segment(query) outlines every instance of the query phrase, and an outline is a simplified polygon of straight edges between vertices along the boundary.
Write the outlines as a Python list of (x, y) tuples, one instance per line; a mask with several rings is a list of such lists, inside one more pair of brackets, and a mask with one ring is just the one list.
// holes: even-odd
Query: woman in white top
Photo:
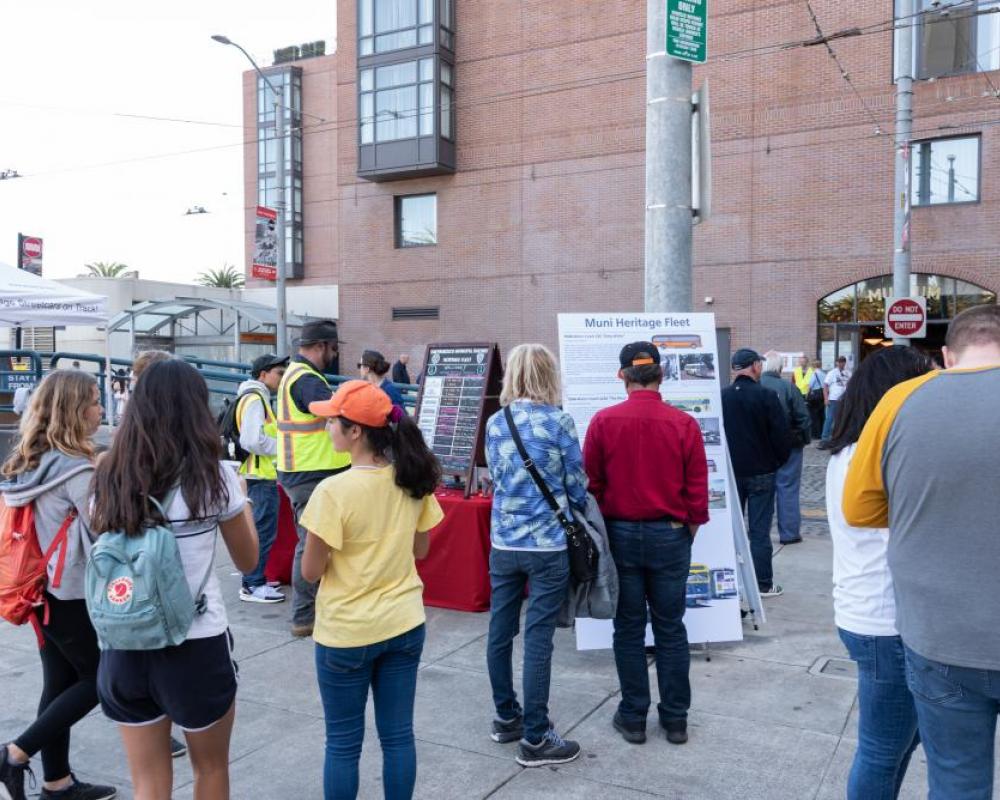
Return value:
[(93, 531), (122, 531), (129, 536), (138, 536), (151, 524), (169, 524), (177, 540), (178, 551), (192, 596), (203, 586), (204, 601), (182, 644), (157, 650), (103, 650), (97, 676), (97, 692), (106, 716), (118, 723), (130, 767), (136, 800), (163, 800), (172, 796), (171, 731), (172, 721), (184, 731), (194, 772), (194, 800), (226, 800), (229, 796), (228, 756), (235, 711), (236, 673), (226, 611), (213, 563), (216, 541), (219, 536), (238, 570), (245, 573), (257, 563), (257, 534), (245, 500), (245, 491), (234, 471), (220, 463), (222, 452), (218, 429), (209, 408), (207, 384), (193, 366), (175, 358), (150, 365), (137, 383), (109, 452), (99, 461), (94, 476)]
[(894, 346), (877, 352), (864, 360), (847, 385), (830, 444), (832, 455), (827, 469), (826, 492), (827, 513), (833, 542), (834, 618), (841, 638), (858, 669), (859, 722), (858, 745), (848, 783), (848, 800), (895, 800), (912, 753), (918, 742), (916, 710), (906, 683), (903, 646), (895, 626), (895, 600), (886, 555), (889, 533), (888, 529), (860, 529), (847, 526), (842, 509), (843, 488), (848, 467), (864, 425), (884, 394), (896, 384), (922, 375), (933, 367), (929, 359), (911, 348)]

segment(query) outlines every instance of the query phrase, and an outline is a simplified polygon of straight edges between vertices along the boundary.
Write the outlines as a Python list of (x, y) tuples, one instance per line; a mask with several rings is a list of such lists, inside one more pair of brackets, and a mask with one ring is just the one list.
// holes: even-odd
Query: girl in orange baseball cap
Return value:
[(378, 387), (363, 380), (345, 382), (329, 401), (310, 404), (310, 412), (329, 418), (328, 431), (336, 450), (351, 453), (351, 468), (318, 484), (299, 522), (308, 531), (301, 569), (306, 581), (319, 581), (314, 632), (318, 681), (326, 717), (327, 743), (324, 770), (324, 795), (328, 798), (357, 797), (358, 767), (364, 733), (368, 686), (378, 686), (374, 699), (379, 734), (383, 742), (385, 796), (411, 798), (416, 774), (416, 753), (413, 734), (413, 711), (417, 674), (425, 636), (421, 581), (414, 562), (429, 550), (429, 531), (444, 518), (434, 493), (442, 472), (415, 422)]

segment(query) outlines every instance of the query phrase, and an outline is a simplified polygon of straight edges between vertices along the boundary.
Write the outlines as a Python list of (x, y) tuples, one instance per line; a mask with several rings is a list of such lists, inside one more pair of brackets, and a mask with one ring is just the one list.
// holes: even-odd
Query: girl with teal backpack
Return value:
[(226, 612), (213, 564), (216, 539), (220, 535), (237, 569), (246, 572), (257, 563), (257, 539), (241, 482), (233, 470), (223, 464), (218, 430), (208, 405), (208, 388), (197, 370), (179, 359), (152, 364), (138, 380), (109, 453), (98, 463), (94, 483), (93, 530), (102, 532), (91, 552), (87, 572), (87, 602), (102, 648), (96, 688), (105, 715), (119, 723), (137, 799), (170, 797), (172, 778), (170, 735), (172, 721), (185, 732), (195, 780), (194, 800), (226, 800), (229, 796), (228, 753), (235, 712), (236, 672)]

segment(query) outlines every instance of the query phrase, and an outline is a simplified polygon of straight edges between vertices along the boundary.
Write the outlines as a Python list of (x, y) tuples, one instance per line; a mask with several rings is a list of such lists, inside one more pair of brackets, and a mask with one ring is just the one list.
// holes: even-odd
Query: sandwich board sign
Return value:
[[(657, 348), (664, 377), (660, 392), (664, 401), (693, 417), (699, 425), (708, 463), (709, 522), (700, 528), (692, 548), (692, 562), (687, 583), (685, 624), (691, 644), (742, 640), (741, 601), (759, 623), (765, 621), (728, 451), (722, 413), (719, 371), (729, 366), (718, 362), (714, 314), (597, 313), (558, 315), (564, 410), (573, 417), (581, 443), (585, 446), (587, 428), (592, 417), (602, 409), (626, 400), (624, 385), (617, 375), (621, 347), (634, 341), (649, 341)], [(577, 619), (577, 649), (611, 648), (613, 628), (611, 620)], [(652, 643), (651, 630), (647, 626), (647, 643)]]

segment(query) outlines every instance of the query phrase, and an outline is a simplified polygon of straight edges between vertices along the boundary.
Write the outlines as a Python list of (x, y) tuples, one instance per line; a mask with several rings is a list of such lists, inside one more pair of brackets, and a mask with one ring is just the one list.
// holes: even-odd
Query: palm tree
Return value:
[(214, 269), (201, 273), (198, 277), (198, 281), (201, 285), (206, 286), (220, 288), (243, 288), (245, 284), (245, 276), (231, 264), (226, 264), (220, 269)]
[(118, 278), (129, 269), (127, 265), (119, 262), (106, 262), (100, 261), (84, 265), (90, 276), (112, 278)]

